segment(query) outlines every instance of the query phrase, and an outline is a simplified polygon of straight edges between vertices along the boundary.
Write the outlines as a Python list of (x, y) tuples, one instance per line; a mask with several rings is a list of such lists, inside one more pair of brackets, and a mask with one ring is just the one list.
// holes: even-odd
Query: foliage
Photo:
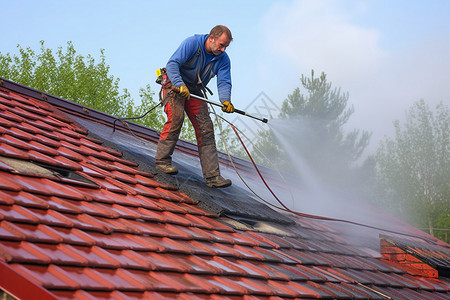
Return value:
[(450, 146), (449, 130), (450, 120), (448, 107), (442, 103), (437, 106), (434, 114), (423, 99), (412, 106), (406, 116), (406, 123), (402, 126), (399, 121), (395, 121), (395, 139), (386, 138), (379, 146), (376, 158), (378, 166), (378, 179), (383, 195), (384, 204), (394, 213), (398, 215), (408, 216), (408, 221), (420, 228), (429, 228), (431, 234), (439, 235), (444, 233), (433, 232), (433, 227), (450, 228), (450, 160), (449, 156)]
[[(295, 151), (297, 156), (302, 156), (304, 160), (308, 162), (310, 168), (314, 169), (321, 179), (330, 183), (343, 178), (343, 172), (347, 173), (355, 162), (359, 159), (370, 140), (370, 133), (356, 129), (348, 133), (344, 133), (344, 126), (354, 111), (353, 107), (348, 107), (348, 93), (343, 93), (337, 88), (332, 88), (332, 84), (328, 82), (324, 73), (317, 78), (312, 70), (310, 79), (302, 74), (301, 79), (302, 86), (306, 91), (305, 95), (301, 93), (300, 88), (296, 88), (283, 103), (279, 117), (283, 120), (283, 127), (267, 132), (260, 132), (261, 137), (256, 146), (265, 153), (267, 158), (258, 157), (260, 163), (270, 166), (281, 166), (286, 169), (292, 168), (293, 164), (287, 157)], [(287, 135), (286, 138), (293, 148), (287, 151), (277, 138), (283, 134)]]
[(126, 107), (132, 106), (132, 101), (127, 94), (120, 94), (118, 85), (119, 79), (109, 74), (109, 70), (103, 48), (100, 52), (100, 62), (96, 63), (94, 58), (90, 55), (85, 57), (77, 54), (72, 43), (68, 41), (65, 53), (60, 46), (55, 54), (51, 49), (45, 47), (44, 41), (41, 41), (40, 53), (36, 53), (29, 47), (24, 49), (18, 45), (19, 55), (12, 56), (8, 53), (0, 56), (0, 76), (19, 83), (80, 104), (115, 116), (124, 116)]

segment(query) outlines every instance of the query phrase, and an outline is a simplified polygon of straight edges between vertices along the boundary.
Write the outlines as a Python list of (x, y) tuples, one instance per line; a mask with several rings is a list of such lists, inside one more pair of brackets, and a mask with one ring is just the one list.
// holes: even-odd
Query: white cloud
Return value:
[(324, 71), (328, 74), (338, 74), (342, 77), (359, 78), (361, 73), (366, 73), (375, 71), (385, 54), (377, 47), (379, 32), (373, 29), (359, 27), (350, 23), (348, 14), (332, 4), (336, 2), (303, 0), (290, 3), (274, 5), (265, 17), (264, 22), (266, 37), (266, 43), (274, 53), (292, 61), (294, 65), (302, 70), (309, 70)]
[[(349, 102), (355, 106), (355, 112), (348, 123), (349, 127), (359, 128), (373, 132), (372, 144), (370, 151), (373, 152), (382, 136), (393, 134), (393, 121), (402, 118), (406, 110), (416, 101), (423, 98), (433, 107), (438, 101), (450, 102), (450, 55), (450, 41), (444, 38), (448, 33), (437, 34), (437, 30), (445, 30), (437, 26), (433, 32), (415, 36), (413, 41), (389, 31), (396, 26), (401, 26), (392, 20), (381, 20), (369, 27), (358, 24), (353, 20), (360, 20), (372, 13), (371, 8), (358, 6), (344, 7), (347, 3), (342, 1), (297, 0), (274, 4), (264, 17), (262, 24), (264, 31), (263, 37), (265, 64), (283, 66), (283, 71), (290, 79), (283, 78), (284, 82), (276, 84), (269, 83), (265, 86), (273, 86), (287, 88), (286, 95), (302, 83), (298, 80), (300, 74), (309, 75), (312, 68), (318, 73), (324, 71), (334, 87), (341, 87), (343, 91), (348, 91), (350, 95)], [(385, 41), (402, 41), (394, 46), (384, 44), (383, 49), (380, 44), (381, 39)], [(267, 88), (266, 92), (270, 95), (277, 94)]]

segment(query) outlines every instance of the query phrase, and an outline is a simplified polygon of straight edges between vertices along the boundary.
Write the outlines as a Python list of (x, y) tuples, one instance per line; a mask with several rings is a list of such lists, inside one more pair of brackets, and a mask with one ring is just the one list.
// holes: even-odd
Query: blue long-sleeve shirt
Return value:
[(205, 46), (205, 42), (209, 35), (196, 35), (186, 38), (174, 53), (169, 60), (166, 66), (167, 74), (172, 84), (178, 87), (184, 84), (190, 88), (198, 89), (198, 77), (199, 75), (203, 86), (206, 86), (213, 77), (217, 75), (217, 85), (220, 102), (231, 101), (231, 62), (226, 52), (216, 55), (207, 53)]

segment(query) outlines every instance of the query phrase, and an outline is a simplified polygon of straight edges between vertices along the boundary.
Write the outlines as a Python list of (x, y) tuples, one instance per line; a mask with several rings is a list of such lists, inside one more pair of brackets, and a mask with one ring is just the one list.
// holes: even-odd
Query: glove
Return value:
[(190, 94), (189, 90), (186, 85), (182, 85), (181, 87), (180, 85), (179, 91), (180, 95), (184, 98), (189, 99), (190, 95)]
[(234, 112), (234, 107), (231, 102), (227, 101), (225, 101), (221, 104), (223, 104), (222, 110), (223, 112), (232, 113)]

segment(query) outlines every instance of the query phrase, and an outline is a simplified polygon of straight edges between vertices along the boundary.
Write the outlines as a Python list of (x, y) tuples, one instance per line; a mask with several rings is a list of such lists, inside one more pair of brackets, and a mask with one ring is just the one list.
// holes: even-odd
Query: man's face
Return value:
[(214, 54), (214, 55), (218, 55), (224, 52), (229, 45), (230, 44), (230, 40), (227, 38), (226, 34), (223, 33), (220, 37), (216, 39), (212, 36), (209, 36), (210, 42), (210, 52)]

